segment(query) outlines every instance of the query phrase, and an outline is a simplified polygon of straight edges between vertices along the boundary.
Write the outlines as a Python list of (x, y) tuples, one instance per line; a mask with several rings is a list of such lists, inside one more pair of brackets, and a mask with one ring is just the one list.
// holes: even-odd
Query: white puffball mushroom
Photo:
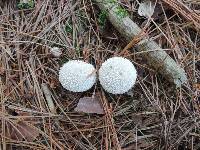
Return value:
[(88, 63), (84, 62), (80, 60), (71, 60), (66, 63), (60, 68), (59, 75), (59, 80), (63, 87), (68, 90), (74, 92), (81, 92), (89, 90), (94, 84), (96, 81), (96, 72), (94, 66)]
[(128, 59), (121, 57), (112, 57), (114, 58), (107, 59), (102, 65), (99, 70), (99, 79), (100, 83), (105, 90), (110, 93), (115, 94), (122, 94), (129, 91), (132, 88), (136, 81), (137, 76), (137, 72), (134, 66)]
[(50, 50), (50, 53), (55, 57), (60, 57), (62, 54), (62, 52), (60, 48), (56, 47), (52, 47)]

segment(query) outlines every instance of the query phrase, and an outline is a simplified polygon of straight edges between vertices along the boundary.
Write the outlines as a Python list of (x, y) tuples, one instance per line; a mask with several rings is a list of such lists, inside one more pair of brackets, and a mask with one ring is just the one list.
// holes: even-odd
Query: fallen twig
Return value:
[[(151, 66), (161, 74), (168, 80), (176, 85), (176, 87), (180, 87), (183, 83), (187, 81), (186, 73), (185, 73), (184, 69), (179, 66), (164, 50), (158, 46), (158, 44), (146, 36), (137, 44), (137, 49), (140, 51), (147, 51), (147, 53), (142, 53), (142, 55), (146, 58), (149, 65)], [(110, 21), (113, 25), (121, 34), (121, 35), (125, 37), (128, 42), (130, 42), (133, 38), (135, 36), (139, 35), (140, 32), (141, 34), (142, 29), (128, 17), (128, 15), (119, 14), (119, 10), (123, 9), (118, 5), (118, 3), (117, 2), (108, 0), (95, 0), (95, 1), (99, 7), (103, 10), (108, 12), (108, 17)]]
[(49, 89), (47, 85), (48, 84), (42, 83), (41, 86), (46, 99), (49, 109), (51, 112), (52, 113), (56, 114), (55, 113), (56, 111), (55, 106), (52, 99), (50, 90)]

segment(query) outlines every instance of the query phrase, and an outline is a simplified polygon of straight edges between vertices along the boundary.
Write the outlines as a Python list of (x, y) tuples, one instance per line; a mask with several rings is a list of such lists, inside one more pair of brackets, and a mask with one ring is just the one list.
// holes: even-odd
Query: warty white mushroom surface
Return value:
[(59, 80), (63, 87), (68, 90), (74, 92), (83, 92), (88, 90), (93, 86), (96, 81), (96, 72), (94, 66), (88, 63), (84, 62), (80, 60), (71, 60), (66, 63), (60, 68), (59, 75)]
[(137, 72), (134, 66), (128, 59), (121, 57), (114, 57), (105, 61), (102, 65), (99, 70), (99, 79), (100, 83), (105, 90), (110, 93), (115, 94), (122, 94), (129, 91), (132, 88), (136, 81), (137, 76)]

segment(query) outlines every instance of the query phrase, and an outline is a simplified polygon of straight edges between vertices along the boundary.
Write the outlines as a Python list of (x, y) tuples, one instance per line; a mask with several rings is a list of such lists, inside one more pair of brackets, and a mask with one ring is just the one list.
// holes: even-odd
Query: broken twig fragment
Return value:
[(48, 84), (42, 83), (41, 86), (46, 99), (49, 109), (51, 112), (52, 113), (56, 114), (54, 113), (56, 113), (56, 109), (52, 98), (51, 95), (51, 93), (47, 85)]

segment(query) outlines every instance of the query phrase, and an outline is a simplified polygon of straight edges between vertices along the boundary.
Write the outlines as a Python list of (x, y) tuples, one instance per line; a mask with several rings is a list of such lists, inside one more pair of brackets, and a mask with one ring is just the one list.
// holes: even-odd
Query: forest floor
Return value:
[[(146, 27), (148, 31), (148, 35), (156, 41), (175, 61), (179, 65), (185, 70), (188, 80), (180, 88), (176, 88), (154, 69), (147, 65), (146, 61), (137, 50), (133, 51), (128, 51), (125, 57), (132, 61), (138, 72), (137, 82), (131, 91), (125, 94), (117, 95), (110, 94), (104, 91), (99, 83), (87, 92), (78, 93), (70, 92), (63, 88), (58, 79), (59, 68), (67, 61), (73, 59), (79, 59), (94, 64), (98, 69), (106, 59), (115, 56), (119, 56), (120, 52), (128, 44), (125, 40), (107, 19), (106, 12), (100, 10), (93, 0), (40, 0), (32, 1), (0, 0), (0, 118), (1, 122), (0, 127), (0, 149), (5, 150), (14, 149), (33, 149), (37, 150), (50, 149), (104, 150), (119, 149), (128, 150), (145, 149), (187, 149), (195, 150), (200, 149), (200, 100), (199, 96), (200, 88), (200, 2), (193, 0), (165, 0), (151, 1), (156, 4), (151, 20)], [(74, 111), (80, 98), (95, 96), (103, 103), (104, 114), (92, 114)], [(125, 0), (117, 1), (135, 23), (142, 29), (146, 24), (148, 19), (138, 14), (138, 9), (142, 0), (129, 1)], [(55, 57), (50, 50), (57, 46), (62, 53), (60, 57)], [(174, 2), (181, 7), (176, 9)]]

